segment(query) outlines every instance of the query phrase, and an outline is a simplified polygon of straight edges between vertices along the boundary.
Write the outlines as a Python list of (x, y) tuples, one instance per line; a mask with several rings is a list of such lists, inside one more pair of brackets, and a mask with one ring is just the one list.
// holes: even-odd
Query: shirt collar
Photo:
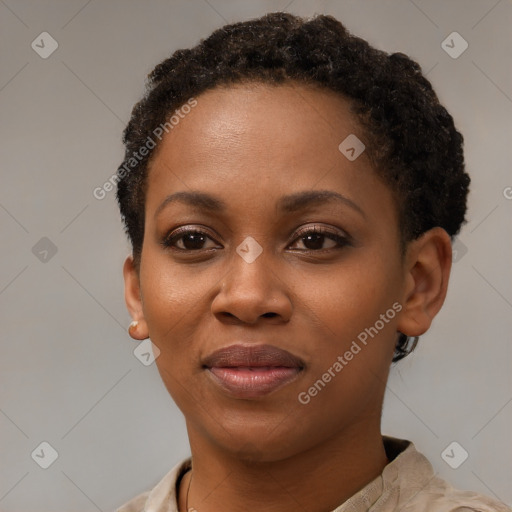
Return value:
[[(359, 512), (363, 510), (367, 510), (374, 505), (394, 507), (407, 502), (423, 489), (434, 476), (433, 469), (428, 459), (416, 450), (414, 444), (410, 441), (382, 435), (387, 458), (391, 461), (383, 469), (382, 473), (332, 512)], [(191, 458), (187, 458), (173, 467), (151, 491), (145, 503), (144, 512), (178, 512), (177, 498), (180, 481), (186, 472), (191, 469)], [(407, 477), (407, 486), (401, 486), (399, 482)]]

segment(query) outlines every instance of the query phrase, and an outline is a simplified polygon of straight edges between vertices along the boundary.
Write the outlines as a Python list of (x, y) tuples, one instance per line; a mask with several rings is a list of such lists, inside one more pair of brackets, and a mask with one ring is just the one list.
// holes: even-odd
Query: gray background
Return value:
[[(512, 203), (511, 146), (512, 93), (511, 56), (512, 3), (508, 0), (456, 1), (266, 1), (190, 0), (186, 1), (0, 0), (0, 117), (1, 163), (0, 212), (2, 263), (0, 267), (0, 465), (0, 509), (5, 512), (110, 511), (151, 486), (189, 452), (184, 421), (161, 382), (155, 364), (145, 366), (132, 353), (137, 345), (125, 332), (130, 320), (123, 299), (122, 264), (129, 251), (112, 191), (102, 200), (95, 199), (92, 192), (112, 175), (122, 158), (121, 134), (132, 107), (143, 91), (143, 80), (152, 67), (176, 49), (193, 45), (223, 24), (281, 9), (297, 14), (332, 13), (350, 29), (386, 51), (404, 51), (419, 62), (464, 135), (467, 169), (473, 180), (467, 223), (457, 240), (457, 254), (446, 304), (415, 352), (392, 369), (384, 406), (383, 433), (410, 439), (430, 459), (437, 473), (456, 486), (489, 494), (511, 504), (512, 353), (511, 218)], [(30, 45), (45, 30), (60, 46), (47, 60), (40, 57)], [(467, 460), (453, 470), (440, 455), (455, 440), (470, 454)], [(49, 469), (42, 469), (30, 455), (45, 440), (59, 453)], [(467, 50), (455, 60), (440, 45), (455, 30), (470, 44)], [(48, 241), (47, 237), (58, 250), (53, 255)]]

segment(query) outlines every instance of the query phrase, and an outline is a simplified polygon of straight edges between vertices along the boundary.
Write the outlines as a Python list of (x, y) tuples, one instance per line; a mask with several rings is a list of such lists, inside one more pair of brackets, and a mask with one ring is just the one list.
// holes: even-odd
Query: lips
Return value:
[(271, 345), (247, 345), (237, 344), (217, 350), (208, 356), (202, 361), (203, 365), (212, 379), (223, 391), (236, 398), (257, 398), (268, 394), (294, 381), (305, 366), (304, 361), (287, 351)]

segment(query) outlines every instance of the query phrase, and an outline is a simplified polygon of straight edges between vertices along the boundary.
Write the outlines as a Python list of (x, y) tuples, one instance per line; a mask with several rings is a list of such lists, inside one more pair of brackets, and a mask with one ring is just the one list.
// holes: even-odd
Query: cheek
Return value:
[(156, 250), (147, 251), (141, 267), (141, 278), (144, 315), (150, 329), (150, 335), (156, 340), (166, 339), (165, 332), (172, 338), (172, 333), (187, 324), (189, 318), (194, 318), (199, 307), (201, 296), (203, 299), (208, 292), (208, 284), (199, 271), (195, 271), (186, 265), (182, 265), (171, 261), (169, 256)]
[(399, 283), (399, 276), (395, 269), (387, 266), (381, 258), (374, 258), (363, 256), (349, 263), (342, 263), (326, 272), (314, 275), (314, 287), (306, 279), (301, 287), (302, 302), (311, 309), (323, 323), (331, 329), (331, 333), (335, 335), (339, 333), (343, 338), (356, 336), (361, 330), (372, 325), (390, 308), (398, 295)]
[(321, 418), (327, 431), (338, 428), (340, 424), (349, 423), (368, 407), (369, 402), (377, 403), (386, 380), (396, 339), (394, 320), (397, 312), (393, 309), (395, 285), (392, 269), (385, 270), (378, 260), (373, 260), (373, 267), (366, 267), (367, 262), (340, 269), (335, 273), (318, 281), (314, 292), (309, 294), (302, 314), (312, 319), (302, 327), (312, 337), (311, 342), (309, 369), (307, 377), (299, 390), (303, 401), (309, 401), (302, 412), (310, 411), (310, 418)]
[(320, 407), (335, 403), (345, 411), (344, 405), (350, 409), (360, 406), (361, 397), (370, 396), (381, 386), (387, 375), (397, 335), (395, 326), (398, 304), (394, 298), (398, 296), (399, 278), (398, 267), (391, 266), (377, 254), (370, 254), (348, 264), (339, 266), (336, 271), (324, 276), (316, 276), (315, 286), (303, 289), (304, 310), (298, 314), (309, 318), (303, 326), (303, 330), (313, 337), (311, 341), (316, 350), (311, 351), (310, 369), (307, 386), (311, 386), (324, 376), (329, 382), (324, 389), (319, 382), (322, 397), (315, 401)]
[(186, 360), (192, 356), (190, 349), (190, 335), (184, 331), (190, 324), (188, 318), (193, 317), (194, 309), (197, 305), (197, 289), (184, 279), (177, 271), (175, 266), (171, 266), (168, 260), (164, 261), (157, 255), (145, 254), (141, 267), (141, 284), (143, 311), (152, 343), (158, 347), (160, 353), (156, 360), (156, 365), (169, 392), (174, 396), (180, 385), (175, 380), (182, 381), (186, 375), (181, 371)]
[(144, 316), (148, 325), (150, 338), (160, 351), (156, 364), (168, 390), (179, 406), (186, 394), (195, 387), (190, 385), (200, 372), (198, 365), (201, 347), (200, 343), (207, 331), (205, 327), (211, 319), (211, 304), (215, 285), (222, 276), (216, 268), (188, 265), (171, 262), (169, 256), (154, 250), (148, 250), (141, 266), (141, 278)]

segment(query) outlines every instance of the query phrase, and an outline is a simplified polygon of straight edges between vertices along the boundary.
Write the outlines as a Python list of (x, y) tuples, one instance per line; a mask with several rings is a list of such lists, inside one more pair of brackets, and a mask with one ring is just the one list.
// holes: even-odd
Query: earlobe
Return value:
[(442, 307), (446, 296), (452, 260), (451, 240), (447, 232), (439, 226), (431, 229), (415, 240), (409, 243), (404, 270), (406, 274), (404, 279), (403, 308), (397, 326), (399, 331), (409, 336), (419, 336), (423, 334), (429, 329), (433, 319)]
[(139, 276), (134, 264), (133, 258), (131, 255), (126, 258), (123, 268), (123, 272), (125, 287), (125, 300), (128, 311), (133, 320), (128, 329), (129, 334), (133, 339), (140, 340), (147, 339), (149, 336), (148, 328), (144, 317), (143, 308), (141, 297), (140, 284)]

